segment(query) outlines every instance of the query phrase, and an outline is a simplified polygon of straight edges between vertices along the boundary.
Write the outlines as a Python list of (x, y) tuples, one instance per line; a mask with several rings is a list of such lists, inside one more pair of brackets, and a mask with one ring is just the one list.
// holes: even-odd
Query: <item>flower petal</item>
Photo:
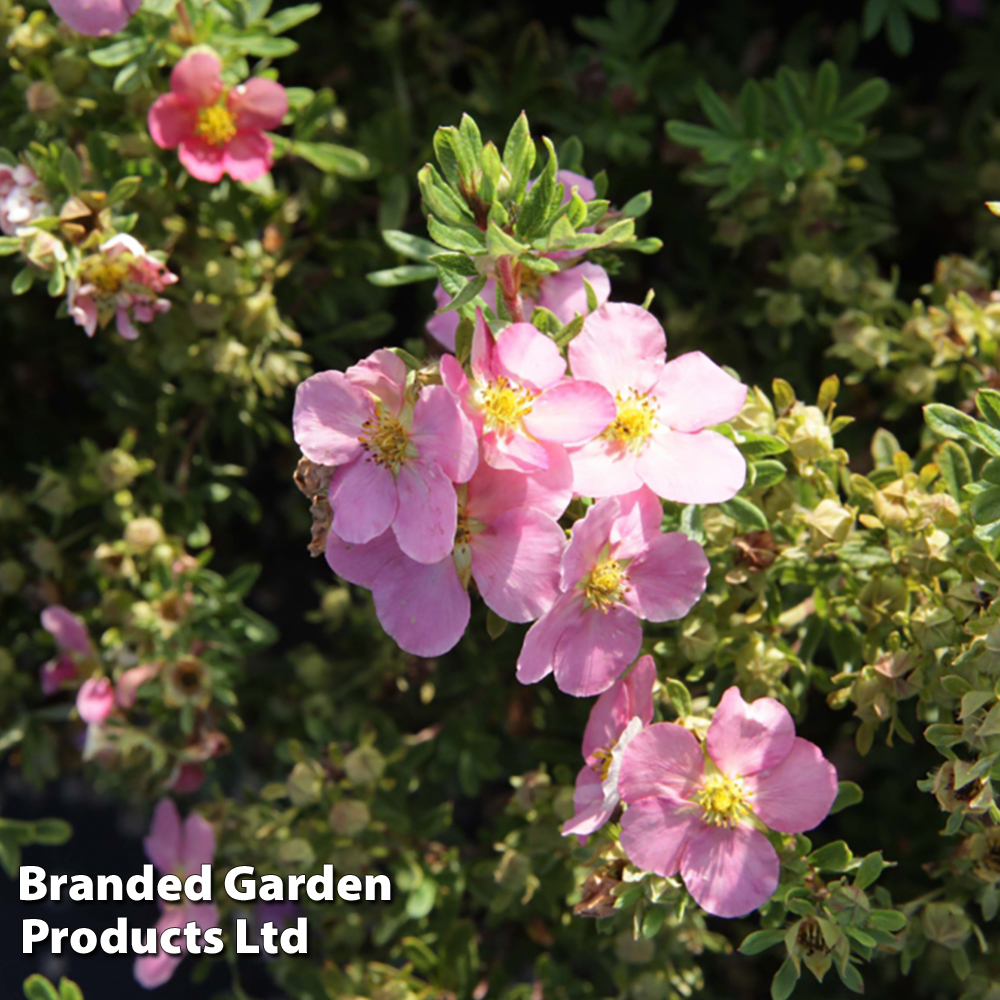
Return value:
[(53, 11), (68, 27), (80, 34), (92, 37), (106, 36), (120, 32), (127, 24), (134, 10), (120, 0), (50, 0)]
[[(610, 280), (604, 268), (590, 262), (585, 262), (575, 267), (545, 276), (540, 283), (537, 304), (549, 310), (564, 324), (568, 323), (577, 315), (587, 315), (588, 307), (587, 294), (583, 279), (589, 281), (594, 291), (599, 307), (607, 303), (611, 290)], [(569, 251), (552, 256), (576, 256), (575, 252)]]
[(826, 817), (837, 795), (838, 785), (836, 769), (823, 755), (819, 748), (809, 741), (796, 737), (788, 754), (776, 767), (747, 776), (744, 787), (752, 796), (751, 803), (754, 813), (769, 827), (782, 833), (798, 833), (813, 829)]
[(147, 122), (151, 137), (159, 148), (172, 149), (178, 146), (184, 139), (194, 135), (197, 122), (198, 108), (190, 102), (171, 92), (162, 95), (153, 103), (148, 113)]
[(468, 483), (467, 491), (466, 512), (469, 517), (488, 525), (504, 512), (520, 507), (541, 512), (556, 520), (563, 515), (572, 497), (572, 470), (564, 448), (558, 445), (544, 444), (549, 468), (528, 473), (497, 469), (484, 461), (479, 463), (475, 473)]
[(714, 431), (704, 430), (691, 434), (671, 430), (658, 424), (638, 459), (637, 472), (640, 478), (662, 498), (685, 504), (704, 504), (725, 502), (737, 494), (742, 487), (746, 477), (746, 461), (733, 442)]
[(645, 392), (655, 384), (666, 362), (666, 336), (658, 321), (642, 307), (627, 303), (608, 303), (586, 317), (581, 333), (571, 341), (569, 347), (569, 359), (574, 378), (596, 381), (613, 393), (624, 392), (630, 389)]
[(201, 108), (215, 104), (221, 96), (224, 88), (221, 78), (221, 63), (219, 58), (214, 52), (203, 50), (190, 52), (175, 65), (171, 73), (170, 83), (172, 92)]
[(269, 137), (258, 131), (240, 131), (224, 148), (223, 160), (225, 171), (235, 180), (243, 182), (252, 182), (266, 174), (271, 168), (273, 160), (273, 142)]
[(576, 627), (565, 631), (556, 646), (553, 667), (557, 685), (563, 691), (579, 698), (599, 694), (608, 688), (637, 656), (642, 645), (642, 629), (638, 619), (629, 609), (615, 605), (605, 612), (589, 607), (585, 609)]
[(614, 810), (605, 808), (605, 798), (600, 777), (589, 765), (585, 765), (578, 774), (574, 791), (574, 802), (575, 814), (563, 824), (561, 831), (564, 836), (577, 835), (583, 840), (586, 836), (601, 828), (607, 821)]
[(663, 507), (659, 498), (648, 487), (642, 487), (630, 493), (618, 496), (620, 515), (615, 521), (609, 534), (611, 553), (616, 559), (633, 559), (647, 552), (650, 542), (661, 537), (661, 526), (663, 518)]
[(184, 822), (182, 855), (178, 872), (183, 877), (200, 873), (201, 865), (211, 865), (214, 859), (216, 844), (215, 831), (211, 823), (198, 813), (191, 813)]
[(495, 348), (493, 335), (488, 326), (481, 308), (477, 307), (471, 348), (470, 365), (474, 380), (483, 383), (487, 383), (493, 380), (495, 374), (494, 367), (494, 352)]
[(685, 802), (665, 797), (649, 797), (629, 806), (622, 817), (620, 843), (630, 860), (639, 867), (664, 877), (670, 877), (677, 873), (688, 842), (698, 831), (700, 824)]
[(564, 533), (555, 520), (537, 510), (517, 508), (500, 515), (485, 530), (472, 533), (469, 544), (472, 556), (472, 574), (486, 605), (508, 622), (532, 622), (549, 610), (559, 596), (559, 561), (566, 542)]
[(481, 439), (483, 459), (498, 470), (508, 470), (526, 473), (534, 473), (548, 468), (548, 453), (544, 444), (533, 440), (521, 433), (514, 431), (503, 434), (493, 431), (487, 431)]
[(536, 683), (552, 672), (556, 646), (566, 630), (577, 627), (583, 613), (583, 595), (576, 590), (561, 596), (545, 615), (538, 619), (527, 632), (517, 664), (517, 679), (523, 684)]
[(424, 388), (414, 408), (413, 422), (409, 437), (412, 444), (417, 448), (422, 460), (437, 464), (448, 478), (455, 483), (466, 483), (476, 470), (479, 456), (478, 443), (475, 428), (446, 388), (442, 385)]
[(196, 135), (185, 139), (181, 142), (178, 152), (179, 160), (192, 176), (207, 183), (217, 183), (225, 173), (226, 165), (223, 148), (209, 143)]
[(639, 717), (645, 726), (651, 722), (653, 710), (652, 691), (656, 676), (656, 668), (651, 655), (642, 656), (626, 677), (621, 677), (597, 699), (591, 711), (584, 734), (582, 744), (583, 755), (590, 763), (594, 751), (612, 746), (619, 738), (632, 718)]
[(732, 377), (699, 350), (669, 361), (652, 390), (652, 394), (659, 402), (658, 419), (669, 428), (690, 433), (729, 420), (739, 412), (746, 400), (747, 386)]
[(698, 741), (688, 730), (674, 723), (657, 723), (649, 727), (635, 737), (625, 751), (620, 780), (620, 789), (623, 800), (631, 806), (640, 800), (649, 797), (658, 797), (677, 801), (688, 800), (696, 791), (704, 770), (704, 758)]
[(364, 391), (351, 384), (344, 373), (330, 370), (319, 373), (308, 378), (297, 387), (293, 415), (293, 429), (295, 440), (307, 459), (320, 464), (338, 465), (351, 461), (361, 453), (362, 449), (358, 439), (362, 432), (364, 422), (374, 418), (376, 413), (374, 403)]
[(531, 411), (523, 418), (525, 428), (534, 436), (541, 440), (570, 445), (584, 443), (603, 431), (615, 417), (617, 409), (614, 399), (609, 392), (596, 382), (568, 379), (550, 389), (534, 400)]
[(388, 529), (370, 542), (358, 545), (345, 542), (332, 531), (327, 535), (326, 556), (327, 563), (334, 572), (347, 582), (370, 589), (382, 568), (389, 563), (397, 563), (405, 559), (391, 530)]
[(573, 489), (576, 494), (598, 498), (626, 494), (642, 488), (643, 482), (636, 473), (637, 461), (636, 453), (619, 442), (597, 438), (584, 445), (567, 449), (574, 476)]
[(423, 461), (408, 461), (400, 468), (396, 483), (399, 501), (393, 528), (398, 542), (405, 555), (420, 563), (436, 563), (452, 554), (457, 526), (457, 499), (454, 485), (437, 464)]
[(84, 656), (91, 655), (92, 646), (87, 629), (82, 620), (62, 605), (51, 605), (42, 611), (40, 616), (42, 627), (51, 634), (60, 650), (77, 653)]
[(331, 529), (345, 541), (357, 544), (368, 542), (378, 537), (392, 524), (399, 506), (396, 482), (390, 470), (363, 454), (351, 462), (336, 469), (331, 479), (328, 495), (334, 514)]
[(441, 655), (454, 647), (464, 632), (470, 618), (470, 600), (458, 577), (454, 563), (450, 556), (435, 564), (420, 563), (409, 560), (384, 566), (375, 580), (372, 589), (377, 616), (384, 629), (403, 650), (417, 656), (430, 657)]
[(626, 595), (626, 603), (640, 617), (653, 622), (671, 621), (684, 617), (697, 602), (704, 591), (710, 566), (702, 547), (682, 533), (675, 532), (656, 537), (649, 542), (647, 551), (630, 563), (626, 571), (631, 589)]
[(273, 129), (279, 126), (288, 111), (288, 100), (285, 88), (275, 81), (261, 77), (254, 77), (231, 89), (227, 97), (228, 109), (233, 116), (238, 129), (259, 131)]
[(709, 727), (706, 739), (706, 747), (711, 758), (723, 773), (733, 776), (740, 775), (744, 777), (777, 767), (790, 753), (795, 737), (794, 723), (788, 710), (779, 702), (772, 698), (759, 698), (749, 704), (744, 700), (738, 687), (732, 686), (725, 691)]
[(512, 323), (502, 331), (496, 340), (494, 359), (494, 370), (496, 374), (540, 392), (560, 382), (566, 374), (566, 362), (554, 341), (535, 328), (530, 322)]
[(380, 348), (366, 358), (347, 369), (344, 373), (351, 384), (363, 389), (375, 396), (382, 401), (393, 415), (397, 415), (401, 408), (407, 373), (405, 362), (390, 350)]
[(592, 572), (609, 542), (610, 535), (621, 510), (618, 498), (608, 498), (599, 501), (589, 508), (584, 518), (573, 525), (571, 539), (562, 559), (561, 570), (561, 586), (567, 591), (574, 587)]
[[(454, 352), (456, 348), (456, 334), (460, 319), (458, 311), (453, 310), (443, 313), (433, 313), (425, 325), (426, 330), (441, 344), (448, 350)], [(446, 292), (439, 282), (433, 292), (436, 308), (440, 309), (449, 304), (452, 297)]]
[(136, 958), (133, 968), (133, 973), (137, 983), (147, 989), (153, 989), (169, 981), (184, 958), (185, 939), (182, 933), (173, 938), (173, 943), (183, 949), (181, 955), (170, 955), (160, 950), (159, 945), (160, 935), (170, 927), (183, 927), (181, 908), (164, 910), (155, 926), (156, 953), (151, 955), (142, 955)]
[(704, 826), (688, 843), (681, 862), (681, 874), (687, 889), (698, 904), (709, 913), (721, 917), (730, 918), (744, 915), (763, 905), (777, 889), (780, 866), (776, 852), (762, 833), (749, 827)]
[(174, 872), (180, 866), (183, 841), (181, 821), (177, 808), (172, 799), (164, 798), (156, 806), (148, 833), (142, 842), (146, 855), (161, 875)]

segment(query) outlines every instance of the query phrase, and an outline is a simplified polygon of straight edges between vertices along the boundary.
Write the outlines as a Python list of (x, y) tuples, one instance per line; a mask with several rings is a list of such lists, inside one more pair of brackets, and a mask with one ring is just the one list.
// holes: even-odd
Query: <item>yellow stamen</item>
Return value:
[(608, 777), (612, 760), (612, 746), (599, 749), (594, 753), (595, 761), (590, 767), (600, 776), (602, 781), (606, 780)]
[(199, 110), (195, 132), (202, 138), (211, 145), (222, 146), (231, 141), (236, 134), (237, 130), (233, 117), (225, 105), (217, 104)]
[(525, 388), (511, 385), (506, 378), (501, 376), (478, 391), (476, 400), (483, 411), (487, 429), (494, 430), (509, 431), (516, 427), (527, 414), (531, 412), (534, 393)]
[(395, 474), (407, 459), (408, 440), (406, 431), (400, 422), (379, 404), (376, 418), (363, 422), (363, 433), (358, 439), (369, 455), (371, 460), (377, 464), (389, 469)]
[(719, 773), (710, 775), (706, 778), (701, 790), (694, 795), (694, 801), (703, 808), (703, 821), (711, 825), (733, 827), (746, 818), (750, 811), (746, 801), (746, 795), (740, 780)]
[(82, 283), (93, 285), (99, 295), (110, 297), (115, 295), (127, 279), (134, 256), (128, 253), (123, 253), (111, 258), (103, 254), (94, 254), (86, 258), (81, 264), (80, 277)]
[(588, 578), (584, 588), (585, 597), (591, 605), (600, 609), (603, 613), (607, 613), (611, 606), (621, 601), (627, 589), (624, 569), (618, 561), (609, 559), (598, 564)]
[(616, 393), (617, 412), (616, 419), (602, 432), (604, 438), (621, 442), (627, 447), (638, 451), (651, 434), (656, 417), (656, 403), (645, 393), (640, 393), (630, 389), (627, 393)]

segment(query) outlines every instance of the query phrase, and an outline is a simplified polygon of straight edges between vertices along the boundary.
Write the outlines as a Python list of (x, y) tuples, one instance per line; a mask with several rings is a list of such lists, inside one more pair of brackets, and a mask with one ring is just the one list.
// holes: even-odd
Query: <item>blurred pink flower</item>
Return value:
[(277, 82), (257, 76), (229, 90), (221, 79), (221, 62), (214, 52), (202, 49), (191, 51), (176, 64), (171, 73), (171, 91), (155, 100), (148, 114), (148, 126), (154, 142), (161, 148), (172, 149), (179, 146), (178, 157), (191, 176), (209, 183), (217, 183), (226, 172), (236, 181), (254, 181), (269, 171), (273, 161), (273, 143), (264, 131), (279, 127), (288, 110), (286, 90)]
[(440, 655), (457, 645), (470, 619), (470, 600), (466, 588), (473, 578), (485, 603), (506, 620), (526, 623), (544, 612), (559, 594), (559, 561), (566, 539), (556, 520), (564, 512), (571, 495), (571, 472), (563, 451), (551, 445), (550, 469), (530, 476), (495, 470), (482, 462), (463, 492), (453, 550), (436, 564), (417, 563), (402, 552), (391, 530), (363, 545), (349, 545), (332, 532), (328, 535), (326, 554), (330, 567), (345, 580), (372, 590), (376, 612), (384, 629), (405, 651), (424, 657)]
[[(524, 314), (528, 317), (535, 306), (550, 310), (564, 325), (578, 315), (587, 314), (587, 294), (583, 278), (589, 281), (594, 291), (599, 306), (604, 304), (610, 296), (610, 280), (604, 269), (590, 262), (549, 274), (539, 274), (523, 268), (521, 293), (524, 301)], [(426, 325), (427, 331), (449, 350), (454, 351), (459, 317), (457, 311), (452, 310), (431, 316)], [(490, 308), (496, 308), (496, 281), (490, 276), (480, 295)], [(435, 288), (434, 297), (438, 310), (447, 305), (452, 298), (439, 284)], [(554, 258), (577, 255), (575, 251), (566, 251), (559, 254), (546, 255)]]
[(666, 363), (666, 335), (657, 320), (644, 308), (627, 303), (609, 303), (587, 317), (580, 334), (569, 343), (569, 358), (573, 376), (599, 382), (616, 397), (617, 415), (596, 439), (569, 450), (574, 469), (574, 489), (581, 495), (600, 497), (630, 492), (645, 484), (663, 498), (682, 503), (718, 503), (732, 498), (744, 484), (746, 463), (734, 442), (707, 428), (736, 416), (743, 404), (748, 389), (700, 352), (689, 353)]
[(481, 439), (483, 457), (492, 467), (525, 472), (547, 468), (548, 452), (541, 442), (565, 445), (588, 441), (614, 418), (615, 404), (611, 395), (597, 383), (571, 379), (566, 376), (566, 362), (555, 343), (529, 323), (514, 323), (503, 330), (495, 342), (482, 314), (478, 310), (471, 352), (472, 382), (454, 357), (447, 355), (441, 359), (441, 379), (472, 422)]
[(11, 165), (0, 163), (0, 232), (9, 235), (15, 235), (20, 228), (28, 226), (36, 219), (50, 213), (51, 209), (46, 199), (46, 194), (39, 180), (31, 168), (23, 164)]
[(89, 726), (101, 726), (115, 708), (115, 691), (109, 679), (105, 677), (91, 677), (84, 681), (77, 694), (76, 705), (80, 718)]
[(619, 777), (625, 748), (651, 722), (653, 711), (652, 693), (657, 670), (651, 656), (647, 655), (640, 658), (628, 675), (620, 678), (600, 696), (591, 711), (583, 739), (582, 750), (586, 763), (577, 776), (574, 797), (575, 815), (562, 825), (563, 835), (577, 835), (581, 841), (605, 824), (620, 802)]
[(68, 310), (77, 324), (83, 327), (88, 336), (93, 336), (98, 326), (105, 327), (114, 317), (118, 331), (123, 338), (134, 341), (140, 334), (132, 321), (150, 322), (156, 315), (170, 310), (170, 301), (157, 296), (179, 279), (163, 263), (148, 253), (139, 241), (127, 234), (118, 234), (100, 245), (99, 252), (87, 256), (80, 265), (78, 275), (70, 281), (67, 293)]
[(86, 627), (80, 618), (61, 605), (51, 605), (41, 612), (41, 625), (51, 634), (61, 654), (43, 664), (40, 670), (40, 687), (46, 696), (52, 695), (77, 676), (77, 658), (86, 658), (93, 655), (93, 648)]
[(778, 886), (780, 864), (777, 854), (758, 826), (763, 824), (781, 833), (800, 833), (816, 827), (828, 813), (838, 792), (837, 772), (812, 742), (796, 737), (793, 718), (779, 702), (765, 697), (748, 704), (735, 686), (725, 692), (708, 730), (705, 751), (690, 731), (672, 722), (650, 726), (635, 738), (624, 752), (619, 787), (626, 808), (622, 822), (621, 845), (635, 865), (667, 878), (679, 872), (692, 896), (705, 911), (721, 917), (740, 917), (767, 902)]
[(444, 386), (426, 386), (412, 402), (406, 384), (406, 366), (398, 356), (383, 348), (345, 372), (325, 371), (307, 378), (297, 389), (293, 418), (294, 436), (307, 460), (336, 467), (327, 494), (334, 512), (332, 530), (347, 543), (362, 544), (380, 537), (390, 526), (402, 551), (414, 561), (437, 564), (452, 552), (457, 526), (457, 501), (454, 483), (468, 482), (479, 460), (475, 429)]
[[(157, 805), (149, 832), (144, 841), (146, 855), (160, 874), (176, 874), (182, 878), (199, 873), (202, 865), (212, 865), (215, 852), (215, 834), (212, 825), (202, 816), (192, 812), (183, 823), (172, 799), (163, 799)], [(163, 931), (172, 927), (183, 928), (187, 922), (194, 921), (202, 931), (218, 924), (218, 910), (214, 903), (185, 902), (174, 905), (161, 903), (162, 913), (156, 925), (157, 940)], [(160, 953), (137, 957), (134, 966), (135, 979), (146, 988), (154, 988), (168, 981), (184, 957)], [(185, 943), (182, 934), (175, 942), (183, 948)]]
[(604, 692), (638, 654), (642, 643), (641, 619), (659, 622), (682, 618), (701, 597), (710, 566), (701, 547), (679, 532), (661, 534), (662, 505), (652, 492), (644, 488), (633, 493), (599, 501), (575, 525), (561, 564), (561, 596), (527, 633), (517, 665), (518, 680), (526, 684), (538, 682), (553, 671), (559, 689), (576, 696), (588, 696)]
[(140, 8), (142, 0), (50, 0), (51, 7), (58, 17), (69, 27), (78, 33), (89, 36), (104, 36), (114, 34), (124, 29), (130, 19)]
[(136, 700), (138, 689), (144, 684), (158, 675), (160, 668), (160, 664), (142, 664), (123, 672), (116, 683), (116, 696), (118, 705), (125, 709), (131, 708)]

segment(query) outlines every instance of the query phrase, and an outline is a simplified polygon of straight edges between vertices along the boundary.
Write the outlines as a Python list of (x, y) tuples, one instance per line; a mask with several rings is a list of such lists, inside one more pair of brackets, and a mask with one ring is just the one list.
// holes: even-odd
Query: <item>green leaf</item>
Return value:
[(741, 439), (736, 443), (745, 457), (752, 459), (782, 453), (788, 451), (788, 444), (782, 439), (774, 436), (741, 431)]
[(31, 822), (32, 842), (49, 846), (58, 846), (67, 842), (72, 835), (72, 826), (67, 822), (58, 818), (47, 818)]
[(940, 12), (937, 0), (905, 0), (906, 6), (910, 13), (919, 18), (926, 21), (936, 21), (940, 16)]
[(59, 992), (60, 1000), (83, 1000), (83, 994), (78, 985), (73, 981), (63, 977), (59, 983)]
[(835, 63), (828, 59), (822, 63), (817, 73), (813, 96), (813, 101), (819, 120), (825, 120), (832, 115), (838, 98), (840, 83), (839, 72)]
[(146, 37), (131, 37), (102, 48), (93, 50), (89, 54), (89, 58), (94, 64), (104, 67), (114, 67), (121, 66), (139, 56), (146, 51), (148, 43)]
[(60, 1000), (60, 999), (55, 987), (46, 978), (39, 974), (34, 974), (25, 980), (23, 986), (24, 995), (29, 1000)]
[(506, 630), (508, 626), (508, 621), (502, 618), (491, 609), (487, 609), (487, 619), (486, 623), (487, 633), (491, 639), (495, 640), (501, 636)]
[(901, 450), (898, 440), (889, 430), (879, 427), (873, 436), (870, 449), (876, 468), (892, 467), (895, 454)]
[(6, 256), (19, 252), (22, 246), (22, 239), (14, 236), (0, 236), (0, 256)]
[(837, 106), (835, 114), (836, 119), (860, 119), (871, 113), (883, 104), (889, 95), (889, 84), (881, 78), (875, 78), (860, 85), (842, 99)]
[(439, 222), (434, 216), (429, 216), (427, 221), (429, 233), (434, 241), (438, 244), (449, 249), (473, 255), (479, 255), (487, 252), (482, 232), (472, 225), (450, 225)]
[(786, 478), (788, 470), (782, 462), (770, 459), (756, 461), (752, 466), (754, 479), (753, 488), (757, 490), (769, 489)]
[(718, 505), (724, 513), (738, 522), (758, 530), (765, 531), (769, 528), (766, 515), (755, 505), (745, 498), (738, 496), (730, 500)]
[(366, 156), (357, 150), (330, 143), (293, 141), (291, 145), (291, 152), (303, 158), (323, 172), (336, 174), (351, 179), (360, 179), (368, 176), (372, 169), (372, 164)]
[(737, 137), (741, 134), (730, 109), (714, 90), (703, 79), (698, 82), (696, 91), (699, 102), (706, 116), (719, 132), (726, 136)]
[(842, 872), (849, 866), (853, 856), (845, 841), (835, 841), (812, 852), (807, 858), (808, 863), (821, 871)]
[(458, 294), (454, 297), (448, 305), (438, 310), (439, 314), (445, 312), (458, 309), (475, 299), (486, 285), (486, 277), (479, 277), (468, 281)]
[(842, 982), (852, 991), (860, 994), (864, 994), (864, 985), (862, 977), (856, 966), (850, 962), (845, 962), (842, 968), (839, 964), (836, 966)]
[(903, 929), (907, 924), (907, 917), (902, 913), (896, 910), (886, 909), (873, 909), (868, 916), (868, 924), (872, 927), (891, 932), (896, 932)]
[(31, 287), (34, 280), (35, 274), (30, 268), (26, 267), (18, 272), (13, 279), (11, 285), (12, 294), (19, 295), (26, 293)]
[(967, 440), (975, 443), (979, 443), (979, 437), (976, 420), (970, 416), (946, 404), (934, 403), (923, 407), (925, 422), (930, 429), (940, 436), (954, 440)]
[(120, 179), (114, 183), (108, 195), (107, 204), (111, 206), (119, 204), (128, 200), (136, 194), (142, 183), (142, 178), (137, 176), (129, 176)]
[(982, 416), (992, 427), (1000, 429), (1000, 392), (992, 389), (980, 389), (976, 395), (976, 406)]
[(382, 235), (383, 239), (389, 247), (402, 255), (423, 263), (429, 263), (433, 255), (440, 253), (440, 248), (430, 241), (399, 230), (383, 230)]
[(683, 718), (691, 715), (693, 703), (691, 695), (685, 684), (677, 678), (667, 678), (664, 685), (667, 696), (679, 717)]
[(878, 33), (885, 19), (889, 6), (889, 0), (866, 0), (862, 17), (862, 36), (866, 41), (874, 38)]
[(991, 487), (982, 491), (973, 498), (970, 509), (974, 521), (981, 525), (992, 524), (1000, 519), (1000, 487)]
[(755, 80), (748, 80), (744, 85), (740, 95), (739, 109), (743, 122), (745, 134), (753, 138), (764, 138), (765, 106), (764, 92), (759, 82)]
[(519, 213), (515, 227), (515, 236), (519, 239), (532, 239), (545, 231), (556, 194), (557, 183), (556, 176), (558, 166), (557, 153), (548, 138), (542, 138), (548, 152), (548, 162), (528, 193)]
[(840, 781), (838, 787), (838, 792), (830, 811), (831, 815), (851, 806), (860, 803), (863, 799), (863, 790), (855, 783), (848, 781)]
[(509, 197), (512, 202), (520, 202), (536, 158), (536, 149), (532, 139), (526, 114), (522, 112), (512, 127), (505, 144), (503, 154), (503, 165), (510, 176)]
[(496, 259), (502, 256), (511, 256), (518, 257), (530, 248), (520, 243), (497, 226), (495, 222), (490, 222), (486, 232), (486, 247), (491, 256)]
[(886, 34), (890, 47), (896, 55), (905, 56), (909, 54), (912, 49), (913, 41), (913, 34), (910, 20), (906, 12), (902, 7), (894, 5), (890, 9), (886, 21)]
[(65, 147), (61, 152), (59, 160), (60, 171), (67, 188), (72, 193), (76, 193), (80, 190), (82, 183), (82, 166), (76, 153), (69, 147)]
[(413, 919), (420, 919), (428, 915), (434, 907), (437, 893), (437, 883), (432, 879), (425, 877), (418, 887), (408, 897), (405, 910), (408, 916)]
[(972, 469), (968, 456), (963, 448), (953, 441), (947, 441), (936, 451), (935, 460), (943, 479), (952, 497), (960, 503), (963, 498), (962, 487), (972, 482)]
[(366, 277), (370, 283), (379, 287), (393, 287), (437, 278), (437, 268), (431, 265), (403, 265), (394, 268), (371, 272)]
[(863, 859), (854, 876), (854, 883), (857, 888), (864, 890), (878, 879), (885, 865), (881, 852), (872, 852)]
[(298, 4), (281, 10), (265, 20), (268, 29), (274, 34), (281, 34), (314, 17), (319, 14), (322, 8), (320, 3)]
[(298, 44), (290, 39), (261, 35), (257, 36), (244, 36), (234, 39), (234, 48), (246, 54), (262, 58), (272, 59), (281, 58), (292, 54), (298, 50)]
[(744, 955), (753, 956), (783, 941), (785, 936), (785, 930), (774, 929), (776, 930), (764, 930), (752, 932), (741, 943), (738, 950)]
[(798, 980), (799, 974), (790, 956), (787, 956), (772, 981), (771, 988), (771, 1000), (787, 1000), (794, 990)]
[(644, 938), (651, 939), (655, 937), (662, 928), (667, 912), (665, 906), (654, 906), (647, 912), (643, 921), (641, 933)]
[[(621, 210), (621, 214), (626, 217), (638, 218), (648, 212), (652, 205), (652, 192), (647, 190), (636, 195), (627, 201)], [(585, 219), (584, 224), (589, 221)]]

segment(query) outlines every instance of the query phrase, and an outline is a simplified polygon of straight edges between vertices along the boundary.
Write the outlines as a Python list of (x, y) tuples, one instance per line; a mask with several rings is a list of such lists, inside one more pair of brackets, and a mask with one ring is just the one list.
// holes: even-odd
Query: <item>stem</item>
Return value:
[(177, 16), (181, 26), (188, 40), (188, 44), (192, 44), (194, 39), (194, 32), (193, 25), (186, 7), (185, 0), (178, 0), (176, 7)]
[(520, 289), (520, 264), (518, 263), (512, 266), (510, 256), (501, 256), (498, 262), (498, 275), (506, 306), (513, 322), (524, 322), (524, 317)]

